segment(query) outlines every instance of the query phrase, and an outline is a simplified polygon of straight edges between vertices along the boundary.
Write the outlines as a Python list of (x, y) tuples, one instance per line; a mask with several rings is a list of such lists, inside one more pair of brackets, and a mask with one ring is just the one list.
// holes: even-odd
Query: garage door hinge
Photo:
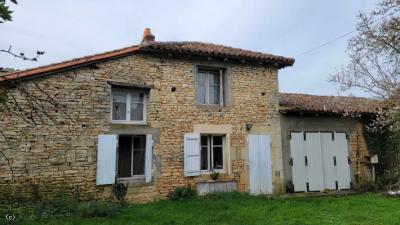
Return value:
[(348, 158), (348, 164), (351, 164), (351, 157), (350, 156), (346, 157)]
[(288, 138), (290, 141), (292, 137), (291, 138), (291, 134), (290, 135), (289, 133)]
[(305, 158), (305, 166), (308, 166), (308, 159), (306, 155)]
[(290, 158), (289, 163), (290, 166), (293, 166), (293, 158)]

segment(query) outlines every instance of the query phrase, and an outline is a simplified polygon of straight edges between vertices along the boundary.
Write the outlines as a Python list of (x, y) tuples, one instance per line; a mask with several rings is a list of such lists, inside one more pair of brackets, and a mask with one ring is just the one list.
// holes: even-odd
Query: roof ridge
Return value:
[(377, 101), (381, 101), (380, 99), (364, 97), (360, 96), (348, 96), (332, 95), (318, 95), (306, 93), (285, 93), (281, 92), (278, 94), (287, 95), (298, 95), (314, 97), (326, 97), (343, 98), (352, 98), (363, 99)]

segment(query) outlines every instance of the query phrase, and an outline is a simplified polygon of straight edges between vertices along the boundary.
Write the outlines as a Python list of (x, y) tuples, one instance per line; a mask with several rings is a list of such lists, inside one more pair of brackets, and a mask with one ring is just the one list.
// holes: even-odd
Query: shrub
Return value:
[(215, 181), (218, 180), (220, 174), (218, 173), (220, 172), (212, 172), (210, 175), (211, 179)]
[(196, 192), (192, 189), (189, 187), (178, 187), (173, 191), (168, 194), (168, 198), (171, 200), (180, 200), (189, 199), (195, 196), (196, 194)]
[(127, 186), (122, 183), (114, 183), (112, 186), (112, 188), (114, 195), (118, 201), (123, 201), (126, 195), (127, 191)]
[(289, 180), (286, 184), (286, 192), (289, 193), (294, 193), (294, 184), (290, 181)]
[(80, 216), (88, 218), (89, 217), (111, 217), (115, 216), (118, 212), (121, 206), (120, 204), (110, 202), (100, 201), (95, 201), (91, 202), (87, 202), (80, 205), (78, 209), (78, 214), (79, 212)]
[(396, 174), (392, 173), (385, 173), (385, 174), (378, 177), (377, 180), (377, 184), (379, 188), (380, 189), (386, 191), (395, 190), (399, 190), (400, 188), (400, 176)]
[(367, 181), (362, 181), (357, 184), (356, 189), (361, 192), (376, 192), (378, 189), (377, 185), (373, 182)]

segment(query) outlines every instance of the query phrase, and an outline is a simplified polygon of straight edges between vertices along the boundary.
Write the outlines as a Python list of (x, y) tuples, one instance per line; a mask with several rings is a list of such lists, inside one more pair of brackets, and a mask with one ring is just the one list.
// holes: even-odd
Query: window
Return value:
[(146, 137), (145, 135), (136, 135), (134, 136), (119, 136), (118, 145), (118, 159), (117, 163), (118, 167), (118, 177), (121, 178), (141, 177), (144, 176), (145, 166)]
[(112, 89), (112, 121), (127, 122), (145, 122), (145, 94), (142, 92), (129, 90), (119, 89)]
[(223, 169), (223, 147), (224, 149), (223, 140), (224, 136), (203, 135), (201, 136), (200, 147), (200, 169), (204, 171), (211, 171), (217, 169)]
[(197, 80), (197, 103), (205, 105), (223, 105), (223, 74), (222, 70), (198, 70), (196, 78)]

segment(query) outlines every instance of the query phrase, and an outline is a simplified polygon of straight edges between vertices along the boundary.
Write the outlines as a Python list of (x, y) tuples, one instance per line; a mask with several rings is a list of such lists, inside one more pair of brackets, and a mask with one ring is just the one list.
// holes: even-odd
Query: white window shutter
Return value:
[(198, 133), (186, 133), (184, 136), (184, 175), (187, 176), (196, 176), (200, 175), (200, 134)]
[(97, 163), (97, 168), (96, 185), (104, 185), (111, 184), (115, 183), (116, 169), (116, 158), (117, 140), (117, 135), (113, 134), (109, 134), (105, 135), (98, 135), (98, 140)]
[(151, 182), (152, 178), (152, 168), (153, 160), (152, 162), (153, 148), (153, 141), (152, 136), (151, 134), (147, 134), (146, 137), (146, 143), (145, 162), (145, 182), (147, 183)]

